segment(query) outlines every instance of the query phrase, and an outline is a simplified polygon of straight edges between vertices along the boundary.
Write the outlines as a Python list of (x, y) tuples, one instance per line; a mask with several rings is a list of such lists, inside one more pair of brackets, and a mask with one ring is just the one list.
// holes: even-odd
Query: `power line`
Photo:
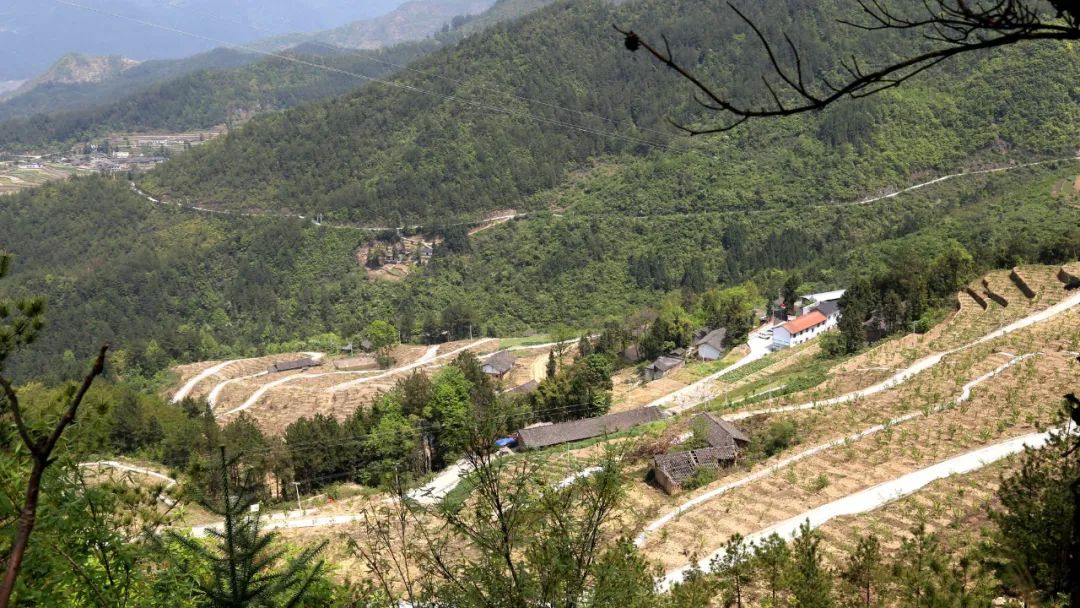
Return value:
[(635, 137), (603, 131), (525, 112), (519, 112), (450, 94), (444, 94), (399, 82), (382, 79), (310, 61), (293, 56), (267, 51), (253, 47), (234, 43), (129, 16), (79, 4), (70, 0), (53, 0), (57, 3), (85, 10), (118, 19), (122, 19), (146, 26), (203, 40), (253, 53), (348, 76), (450, 101), (453, 101), (513, 117), (529, 119), (539, 122), (587, 133), (600, 137), (605, 137), (648, 146), (656, 149), (668, 151), (675, 150), (671, 146)]

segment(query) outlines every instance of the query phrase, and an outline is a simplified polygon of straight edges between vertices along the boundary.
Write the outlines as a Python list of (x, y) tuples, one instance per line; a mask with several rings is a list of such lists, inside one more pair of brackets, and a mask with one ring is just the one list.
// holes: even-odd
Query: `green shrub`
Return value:
[(703, 467), (696, 470), (682, 485), (682, 489), (688, 491), (696, 489), (707, 485), (717, 480), (719, 475), (717, 469), (711, 467), (705, 468)]

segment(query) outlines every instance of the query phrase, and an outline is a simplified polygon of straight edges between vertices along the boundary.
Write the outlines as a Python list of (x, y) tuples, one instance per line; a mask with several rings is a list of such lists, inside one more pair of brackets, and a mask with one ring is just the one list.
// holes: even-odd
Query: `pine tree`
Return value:
[(578, 345), (578, 349), (581, 357), (587, 357), (593, 353), (593, 346), (588, 336), (584, 334), (580, 339)]
[(859, 537), (855, 549), (847, 558), (844, 568), (841, 573), (842, 579), (854, 589), (858, 597), (858, 603), (868, 608), (881, 602), (875, 600), (875, 593), (884, 573), (881, 548), (879, 539), (875, 535), (871, 534), (866, 536)]
[(735, 534), (725, 543), (723, 553), (714, 558), (711, 564), (711, 571), (720, 577), (725, 594), (725, 605), (733, 604), (738, 608), (742, 608), (743, 591), (750, 580), (752, 571), (750, 560), (750, 554), (744, 539), (740, 534)]
[(300, 554), (284, 563), (285, 549), (271, 548), (277, 534), (262, 532), (258, 513), (250, 510), (254, 503), (250, 493), (241, 488), (235, 494), (230, 486), (230, 470), (235, 467), (235, 460), (226, 460), (224, 445), (220, 447), (220, 480), (224, 489), (224, 496), (221, 506), (212, 510), (224, 519), (223, 530), (206, 529), (212, 538), (210, 545), (172, 531), (166, 535), (185, 548), (196, 561), (202, 562), (211, 573), (210, 580), (196, 580), (196, 586), (211, 607), (219, 608), (279, 607), (292, 608), (298, 605), (322, 572), (325, 562), (320, 561), (312, 567), (307, 566), (326, 546), (326, 541), (316, 546), (304, 549)]
[(792, 557), (787, 575), (789, 589), (796, 604), (802, 608), (830, 608), (835, 605), (832, 595), (833, 575), (822, 563), (822, 558), (819, 546), (821, 541), (820, 534), (811, 528), (807, 520), (801, 526), (791, 545)]
[(555, 355), (553, 350), (549, 352), (549, 356), (548, 361), (546, 367), (546, 378), (554, 378), (557, 372), (557, 364)]
[(770, 606), (779, 606), (778, 599), (783, 583), (783, 577), (789, 563), (791, 555), (787, 545), (780, 536), (774, 533), (760, 542), (754, 552), (754, 565), (758, 579), (764, 582), (766, 589), (770, 595)]

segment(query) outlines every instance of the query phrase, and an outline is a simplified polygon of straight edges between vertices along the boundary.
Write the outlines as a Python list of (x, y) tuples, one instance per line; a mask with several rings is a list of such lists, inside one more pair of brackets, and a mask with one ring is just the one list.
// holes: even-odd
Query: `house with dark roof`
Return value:
[(342, 358), (333, 360), (332, 364), (336, 370), (354, 370), (373, 369), (378, 367), (378, 363), (374, 357), (367, 355), (361, 356)]
[(518, 395), (531, 393), (538, 388), (539, 382), (535, 380), (530, 380), (530, 381), (504, 391), (507, 394), (511, 394)]
[(726, 351), (726, 328), (721, 328), (713, 330), (702, 336), (694, 342), (698, 358), (705, 361), (711, 361), (719, 359)]
[(602, 416), (567, 422), (526, 427), (517, 431), (518, 446), (522, 449), (536, 449), (558, 444), (588, 439), (626, 430), (638, 425), (662, 419), (664, 415), (658, 407), (652, 406)]
[(661, 378), (684, 365), (684, 360), (680, 357), (676, 357), (668, 355), (664, 355), (659, 357), (643, 370), (646, 381), (652, 381)]
[(511, 352), (504, 350), (496, 353), (488, 357), (484, 362), (481, 370), (486, 374), (494, 378), (501, 380), (514, 366), (515, 357)]
[(711, 413), (703, 413), (694, 418), (690, 425), (704, 430), (706, 441), (709, 447), (664, 454), (654, 457), (652, 465), (656, 482), (670, 494), (674, 493), (700, 469), (715, 469), (735, 465), (739, 456), (749, 445), (750, 439), (741, 429)]
[(306, 369), (312, 367), (318, 366), (319, 362), (309, 357), (305, 358), (283, 361), (272, 364), (267, 371), (272, 373)]

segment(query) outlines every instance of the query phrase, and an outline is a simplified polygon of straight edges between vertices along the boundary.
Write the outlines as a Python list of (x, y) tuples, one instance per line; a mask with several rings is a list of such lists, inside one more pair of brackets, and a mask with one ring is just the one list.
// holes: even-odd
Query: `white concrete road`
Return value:
[[(113, 460), (104, 460), (89, 462), (79, 463), (77, 467), (84, 468), (109, 468), (143, 475), (155, 478), (165, 482), (165, 490), (176, 485), (176, 480), (163, 474), (151, 469), (132, 465)], [(157, 498), (168, 506), (173, 508), (178, 502), (162, 493)]]
[(670, 414), (678, 414), (716, 397), (716, 392), (713, 386), (715, 381), (732, 372), (765, 357), (771, 352), (770, 348), (772, 343), (771, 339), (762, 338), (757, 335), (765, 326), (755, 329), (750, 335), (747, 343), (751, 352), (745, 356), (729, 366), (704, 378), (649, 403), (648, 407), (656, 406), (660, 407)]
[[(1023, 452), (1025, 447), (1040, 448), (1048, 442), (1052, 431), (1026, 435), (984, 447), (847, 496), (769, 526), (746, 536), (747, 543), (759, 542), (775, 533), (786, 540), (792, 539), (805, 521), (814, 529), (834, 518), (865, 513), (914, 493), (936, 480), (975, 471), (1009, 456)], [(682, 582), (685, 575), (691, 568), (689, 564), (667, 573), (659, 582), (658, 587), (665, 592), (673, 585)], [(700, 560), (697, 565), (708, 571), (710, 561), (723, 550), (721, 549)]]
[(733, 490), (783, 470), (793, 464), (827, 450), (849, 444), (911, 420), (947, 409), (970, 399), (973, 388), (984, 382), (993, 378), (1010, 368), (1028, 359), (1039, 355), (1039, 353), (1030, 353), (1016, 356), (1006, 363), (987, 373), (965, 384), (957, 397), (950, 401), (932, 408), (909, 413), (863, 430), (813, 447), (784, 458), (735, 481), (718, 487), (686, 501), (664, 515), (648, 524), (634, 540), (636, 546), (643, 547), (649, 536), (675, 519), (682, 514)]
[(1080, 292), (1044, 310), (1025, 317), (987, 334), (963, 346), (919, 359), (910, 366), (901, 370), (889, 378), (872, 386), (845, 394), (838, 397), (788, 406), (782, 406), (748, 411), (725, 415), (724, 420), (735, 421), (763, 414), (772, 414), (827, 407), (848, 402), (888, 390), (937, 365), (947, 356), (1004, 336), (1042, 321), (1050, 319), (1080, 305)]

